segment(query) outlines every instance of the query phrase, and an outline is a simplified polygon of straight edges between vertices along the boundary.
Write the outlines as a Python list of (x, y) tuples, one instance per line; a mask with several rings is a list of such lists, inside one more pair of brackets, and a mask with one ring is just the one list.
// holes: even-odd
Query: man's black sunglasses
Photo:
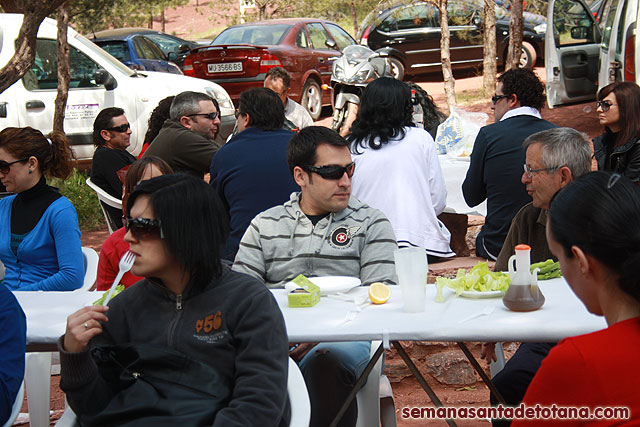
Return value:
[(499, 100), (500, 100), (504, 98), (508, 98), (510, 96), (508, 95), (500, 95), (494, 94), (491, 98), (491, 100), (494, 106)]
[(160, 221), (158, 220), (146, 218), (136, 218), (126, 217), (124, 223), (126, 231), (130, 231), (135, 239), (143, 239), (149, 237), (156, 237), (165, 238), (162, 230)]
[(196, 113), (187, 115), (187, 117), (200, 116), (204, 116), (210, 119), (210, 120), (214, 120), (218, 117), (219, 113), (217, 112), (214, 112), (210, 113)]
[(108, 128), (106, 128), (106, 130), (124, 133), (125, 132), (127, 132), (130, 128), (130, 124), (128, 123), (117, 126)]
[(23, 159), (17, 160), (12, 162), (0, 161), (0, 172), (4, 174), (8, 174), (10, 171), (11, 165), (17, 163), (26, 161), (30, 158), (25, 158)]
[(355, 163), (353, 162), (345, 166), (332, 165), (320, 166), (320, 167), (308, 165), (302, 168), (308, 171), (316, 173), (325, 179), (334, 180), (338, 180), (342, 178), (345, 173), (351, 178), (354, 172), (355, 168)]

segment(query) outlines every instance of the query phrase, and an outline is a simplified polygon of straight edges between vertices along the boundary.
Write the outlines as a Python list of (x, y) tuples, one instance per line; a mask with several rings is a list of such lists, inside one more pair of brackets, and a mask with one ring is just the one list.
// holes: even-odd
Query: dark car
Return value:
[[(441, 51), (440, 44), (441, 32), (439, 11), (433, 3), (413, 3), (408, 5), (401, 5), (369, 14), (365, 20), (357, 37), (361, 44), (368, 45), (373, 51), (385, 47), (391, 48), (391, 60), (394, 76), (401, 79), (406, 75), (412, 75), (441, 70)], [(459, 1), (450, 1), (448, 5), (450, 40), (450, 55), (453, 68), (467, 68), (483, 64), (483, 38), (482, 3)], [(526, 12), (524, 16), (523, 53), (520, 66), (532, 67), (544, 52), (544, 38), (546, 30), (546, 17)], [(509, 12), (501, 6), (496, 5), (496, 31), (498, 63), (503, 64), (507, 56), (509, 33)]]
[(228, 28), (216, 37), (210, 46), (193, 49), (185, 60), (184, 69), (185, 75), (211, 80), (221, 85), (236, 103), (244, 90), (255, 87), (262, 87), (268, 70), (277, 66), (283, 66), (291, 75), (291, 91), (289, 95), (293, 100), (301, 103), (315, 120), (320, 117), (322, 105), (331, 105), (331, 92), (321, 90), (321, 85), (330, 83), (332, 63), (346, 46), (356, 44), (355, 40), (344, 30), (336, 24), (328, 21), (317, 19), (295, 18), (297, 19), (280, 19), (237, 25)]
[(175, 63), (168, 61), (167, 55), (147, 36), (131, 32), (127, 29), (118, 29), (114, 30), (108, 30), (96, 33), (92, 40), (96, 44), (129, 67), (135, 70), (140, 70), (164, 72), (178, 74), (182, 74), (181, 70)]

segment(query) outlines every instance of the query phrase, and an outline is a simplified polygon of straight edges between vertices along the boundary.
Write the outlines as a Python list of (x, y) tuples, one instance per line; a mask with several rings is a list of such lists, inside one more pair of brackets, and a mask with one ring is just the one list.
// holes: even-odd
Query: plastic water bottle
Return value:
[(421, 105), (416, 98), (416, 94), (415, 89), (411, 89), (411, 98), (413, 106), (413, 121), (416, 127), (424, 129), (424, 115), (423, 110)]

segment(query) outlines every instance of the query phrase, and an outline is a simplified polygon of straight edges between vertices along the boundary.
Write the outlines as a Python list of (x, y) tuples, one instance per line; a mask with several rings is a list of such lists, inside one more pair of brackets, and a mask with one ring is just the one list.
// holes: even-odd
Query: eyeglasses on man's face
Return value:
[(502, 95), (494, 94), (491, 98), (491, 100), (494, 106), (499, 100), (500, 100), (504, 98), (508, 98), (510, 96), (508, 95)]
[(202, 116), (206, 117), (211, 120), (214, 120), (218, 117), (219, 113), (217, 112), (212, 112), (210, 113), (196, 113), (187, 115), (187, 117)]
[(616, 104), (614, 104), (607, 100), (603, 100), (601, 101), (597, 101), (596, 104), (596, 109), (599, 108), (603, 111), (601, 112), (606, 112), (610, 110), (611, 107), (616, 106)]
[(118, 126), (107, 128), (106, 129), (106, 130), (111, 131), (123, 133), (128, 131), (130, 128), (130, 124), (128, 123), (126, 123)]
[(0, 161), (0, 172), (6, 175), (10, 172), (11, 166), (16, 163), (27, 161), (30, 158), (26, 158), (22, 159), (16, 160), (12, 162)]
[(342, 178), (345, 172), (350, 179), (352, 177), (355, 169), (355, 163), (353, 162), (345, 166), (334, 165), (318, 166), (320, 167), (308, 165), (303, 167), (303, 169), (317, 174), (321, 176), (322, 178), (332, 180), (338, 180)]
[(526, 164), (524, 164), (524, 172), (526, 176), (530, 179), (532, 179), (535, 173), (546, 171), (552, 171), (558, 169), (557, 167), (546, 168), (532, 169)]

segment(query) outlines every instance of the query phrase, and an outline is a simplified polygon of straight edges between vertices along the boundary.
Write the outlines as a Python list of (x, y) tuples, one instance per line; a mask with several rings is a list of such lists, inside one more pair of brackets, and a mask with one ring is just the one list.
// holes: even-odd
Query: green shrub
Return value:
[(76, 209), (78, 217), (80, 229), (82, 231), (92, 231), (105, 228), (106, 222), (98, 201), (96, 193), (86, 185), (87, 173), (78, 171), (74, 169), (73, 173), (64, 181), (55, 178), (51, 180), (49, 184), (60, 189), (60, 193), (69, 199)]

